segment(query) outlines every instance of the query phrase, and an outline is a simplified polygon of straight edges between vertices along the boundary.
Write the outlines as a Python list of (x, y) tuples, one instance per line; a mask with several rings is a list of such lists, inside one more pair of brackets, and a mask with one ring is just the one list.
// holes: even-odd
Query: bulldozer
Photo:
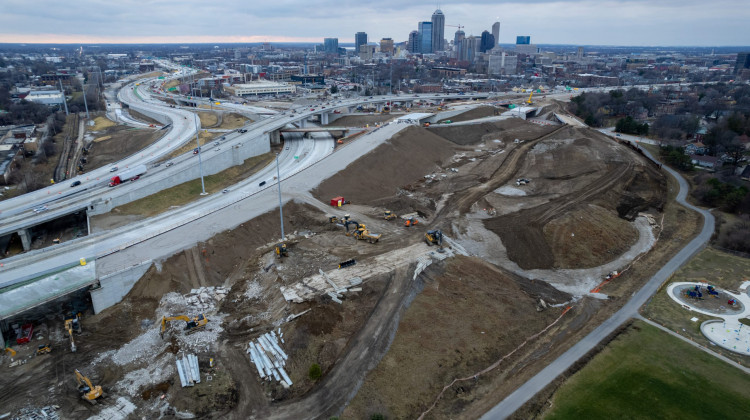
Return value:
[(362, 224), (358, 224), (357, 230), (354, 231), (353, 234), (354, 237), (359, 240), (366, 240), (371, 243), (377, 243), (383, 234), (378, 234), (370, 232), (366, 227), (366, 225)]
[(164, 334), (166, 330), (166, 323), (171, 321), (180, 320), (187, 322), (186, 323), (185, 329), (189, 335), (196, 332), (200, 330), (205, 327), (208, 321), (207, 317), (203, 314), (199, 314), (199, 315), (191, 319), (190, 317), (183, 315), (176, 316), (172, 317), (163, 317), (161, 322), (161, 326), (160, 333), (162, 339), (164, 338)]
[(425, 235), (425, 241), (429, 247), (434, 244), (439, 246), (442, 248), (443, 235), (442, 231), (438, 230), (429, 230)]
[(84, 376), (77, 368), (75, 371), (75, 376), (78, 387), (78, 390), (83, 400), (93, 405), (97, 404), (98, 399), (102, 398), (106, 396), (101, 386), (98, 385), (94, 386), (88, 377)]
[(64, 323), (65, 330), (68, 332), (71, 346), (71, 352), (76, 352), (77, 348), (76, 349), (75, 339), (73, 333), (74, 331), (79, 334), (81, 333), (82, 329), (80, 319), (81, 315), (80, 313), (70, 316), (70, 318), (66, 319)]
[(384, 213), (384, 219), (387, 220), (392, 220), (398, 217), (397, 216), (397, 215), (393, 213), (393, 212), (389, 210), (385, 210)]
[(280, 243), (275, 246), (275, 251), (276, 255), (280, 258), (284, 257), (288, 257), (288, 251), (287, 247), (285, 243)]
[(44, 354), (47, 354), (52, 352), (51, 348), (49, 344), (45, 344), (47, 345), (39, 345), (37, 350), (36, 353), (37, 356)]

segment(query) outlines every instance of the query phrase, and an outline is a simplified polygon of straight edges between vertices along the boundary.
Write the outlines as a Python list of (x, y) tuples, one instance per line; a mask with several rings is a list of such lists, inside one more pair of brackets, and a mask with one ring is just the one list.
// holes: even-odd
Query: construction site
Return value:
[[(478, 418), (622, 306), (628, 296), (680, 246), (676, 239), (691, 236), (700, 223), (669, 202), (668, 179), (659, 166), (638, 152), (592, 129), (562, 124), (553, 118), (564, 106), (548, 100), (535, 120), (486, 118), (499, 114), (489, 103), (450, 118), (452, 124), (412, 125), (327, 179), (310, 179), (310, 193), (298, 194), (283, 206), (284, 240), (280, 241), (279, 209), (250, 220), (153, 265), (119, 304), (94, 315), (85, 294), (70, 296), (34, 309), (19, 323), (17, 336), (29, 338), (2, 356), (0, 418), (124, 418), (184, 418), (285, 419), (322, 418), (363, 419), (379, 413), (388, 418)], [(370, 124), (386, 124), (396, 116), (373, 115)], [(345, 124), (366, 124), (368, 115), (357, 115)]]

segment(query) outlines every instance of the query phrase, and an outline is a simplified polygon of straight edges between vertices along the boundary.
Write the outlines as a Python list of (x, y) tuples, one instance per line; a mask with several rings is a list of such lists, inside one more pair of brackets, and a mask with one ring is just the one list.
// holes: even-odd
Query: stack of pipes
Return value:
[(250, 342), (247, 352), (250, 356), (250, 360), (254, 363), (259, 374), (262, 379), (270, 379), (272, 376), (274, 380), (281, 382), (282, 386), (287, 387), (291, 386), (292, 382), (284, 368), (288, 355), (283, 351), (279, 345), (279, 339), (283, 344), (283, 334), (279, 327), (278, 335), (273, 331), (262, 335), (255, 340)]
[(176, 364), (182, 387), (191, 387), (200, 382), (200, 375), (197, 356), (193, 354), (186, 354), (182, 358), (178, 357), (176, 359)]

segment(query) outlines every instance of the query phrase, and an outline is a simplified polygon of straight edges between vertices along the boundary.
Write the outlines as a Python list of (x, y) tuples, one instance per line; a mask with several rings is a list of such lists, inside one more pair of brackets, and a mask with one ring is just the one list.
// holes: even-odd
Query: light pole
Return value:
[(276, 159), (277, 177), (278, 183), (279, 205), (280, 212), (281, 234), (281, 239), (283, 240), (285, 236), (284, 230), (283, 213), (282, 199), (281, 188), (281, 180), (280, 176), (279, 163), (278, 159), (279, 153), (276, 153)]
[(199, 170), (201, 179), (202, 191), (201, 195), (207, 195), (205, 188), (204, 178), (202, 168), (201, 146), (199, 140), (199, 132), (200, 128), (198, 124), (198, 118), (197, 114), (194, 114), (194, 120), (196, 128), (196, 141), (198, 149)]

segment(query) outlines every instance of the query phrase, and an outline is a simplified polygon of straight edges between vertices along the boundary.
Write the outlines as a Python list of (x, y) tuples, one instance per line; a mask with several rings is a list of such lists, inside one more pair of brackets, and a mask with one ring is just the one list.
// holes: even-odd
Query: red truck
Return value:
[(109, 186), (113, 187), (120, 184), (125, 181), (130, 180), (136, 180), (143, 174), (147, 171), (146, 165), (139, 165), (132, 168), (121, 171), (110, 179)]

